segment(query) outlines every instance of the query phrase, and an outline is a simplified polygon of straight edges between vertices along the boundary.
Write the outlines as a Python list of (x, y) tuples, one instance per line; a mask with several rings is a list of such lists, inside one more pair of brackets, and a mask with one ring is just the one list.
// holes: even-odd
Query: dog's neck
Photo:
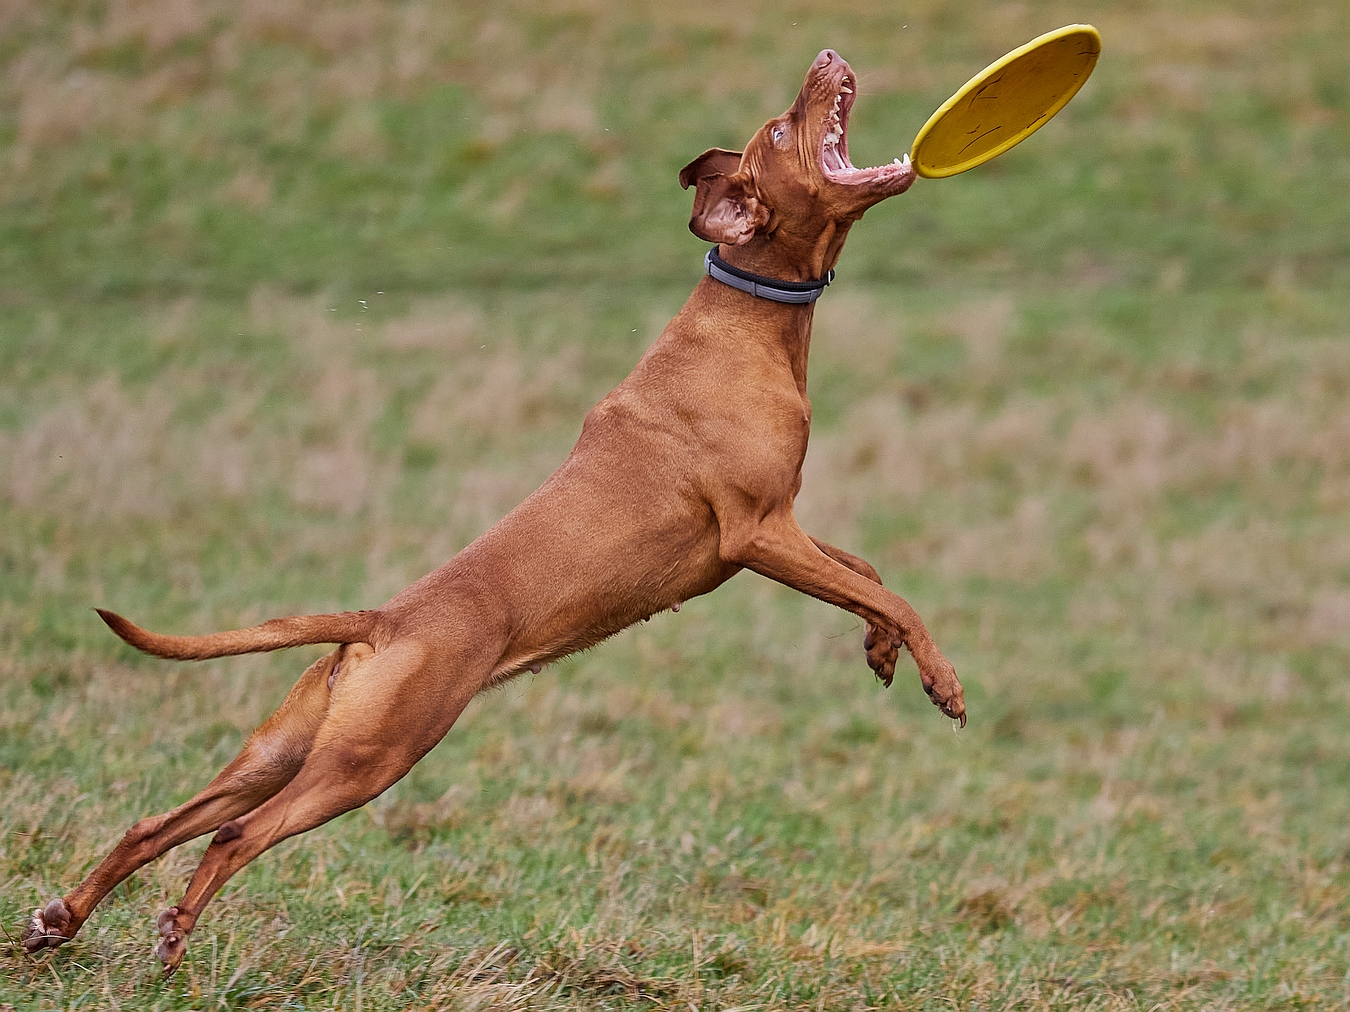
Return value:
[(734, 267), (774, 279), (797, 282), (818, 280), (825, 277), (828, 271), (835, 268), (852, 223), (828, 221), (822, 226), (817, 223), (803, 234), (792, 232), (785, 226), (757, 235), (741, 246), (719, 245), (719, 256)]
[[(836, 265), (851, 223), (831, 223), (808, 238), (787, 234), (786, 228), (758, 235), (742, 246), (719, 245), (717, 254), (729, 264), (742, 270), (777, 280), (800, 282), (821, 279)], [(762, 334), (780, 348), (790, 364), (797, 387), (805, 398), (807, 373), (814, 308), (812, 303), (796, 305), (772, 302), (747, 296), (746, 311), (754, 314), (747, 331)]]

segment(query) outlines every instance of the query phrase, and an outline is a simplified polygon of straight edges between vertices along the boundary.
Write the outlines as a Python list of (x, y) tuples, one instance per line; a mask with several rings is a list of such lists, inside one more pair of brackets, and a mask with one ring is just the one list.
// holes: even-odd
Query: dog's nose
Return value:
[(814, 62), (815, 68), (823, 68), (836, 61), (840, 60), (839, 55), (831, 49), (824, 49), (818, 55)]

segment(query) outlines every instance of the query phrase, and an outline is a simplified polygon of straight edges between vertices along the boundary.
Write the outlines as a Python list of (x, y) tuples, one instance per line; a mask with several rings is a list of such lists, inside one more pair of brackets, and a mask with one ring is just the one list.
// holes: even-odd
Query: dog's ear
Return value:
[(719, 148), (710, 148), (683, 168), (678, 176), (681, 187), (686, 189), (703, 176), (716, 174), (731, 175), (738, 170), (742, 157), (742, 153)]
[(682, 169), (678, 178), (682, 187), (697, 186), (689, 228), (694, 234), (707, 241), (737, 245), (748, 241), (769, 219), (768, 211), (750, 190), (748, 177), (738, 174), (743, 153), (712, 147)]
[(710, 242), (737, 245), (745, 243), (770, 221), (769, 209), (754, 195), (749, 176), (739, 174), (727, 176), (719, 173), (701, 177), (697, 182), (697, 190), (689, 224), (690, 230), (699, 237)]

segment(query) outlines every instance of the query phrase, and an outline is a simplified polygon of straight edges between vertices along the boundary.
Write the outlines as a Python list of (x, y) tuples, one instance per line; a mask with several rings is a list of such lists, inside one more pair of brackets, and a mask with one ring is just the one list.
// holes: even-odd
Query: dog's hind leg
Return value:
[(160, 939), (156, 951), (168, 975), (182, 962), (188, 937), (210, 899), (234, 873), (271, 846), (367, 803), (395, 783), (444, 736), (473, 695), (486, 684), (497, 655), (482, 647), (469, 651), (435, 649), (414, 640), (404, 639), (350, 667), (345, 661), (328, 713), (300, 770), (281, 791), (248, 813), (221, 826), (207, 850), (180, 903), (158, 916)]
[(53, 899), (33, 913), (23, 931), (23, 944), (29, 952), (59, 945), (73, 937), (100, 901), (120, 882), (173, 847), (196, 838), (249, 811), (283, 788), (302, 766), (327, 711), (330, 696), (328, 682), (339, 656), (344, 652), (371, 651), (365, 644), (355, 644), (321, 658), (306, 670), (276, 713), (255, 731), (241, 752), (203, 791), (173, 811), (139, 820), (85, 881), (63, 899)]

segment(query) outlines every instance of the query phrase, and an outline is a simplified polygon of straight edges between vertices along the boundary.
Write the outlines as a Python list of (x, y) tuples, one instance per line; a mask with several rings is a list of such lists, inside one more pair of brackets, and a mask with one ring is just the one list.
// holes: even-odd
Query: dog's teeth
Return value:
[(846, 85), (841, 85), (841, 92), (845, 94), (853, 94), (853, 90)]

